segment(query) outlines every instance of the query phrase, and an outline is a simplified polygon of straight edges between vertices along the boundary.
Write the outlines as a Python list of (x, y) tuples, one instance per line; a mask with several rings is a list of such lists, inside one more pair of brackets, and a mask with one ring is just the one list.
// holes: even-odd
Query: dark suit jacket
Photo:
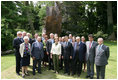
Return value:
[(80, 42), (79, 47), (78, 56), (76, 57), (77, 52), (76, 54), (76, 52), (77, 42), (75, 42), (73, 55), (73, 60), (75, 58), (79, 58), (79, 61), (83, 62), (85, 58), (86, 49), (86, 45), (84, 43)]
[(36, 42), (36, 41), (35, 37), (33, 40), (32, 38), (32, 43)]
[(109, 55), (109, 47), (108, 47), (104, 45), (103, 45), (101, 49), (99, 50), (98, 51), (99, 46), (96, 47), (96, 53), (95, 60), (95, 64), (98, 66), (103, 66), (108, 64), (107, 59), (108, 61)]
[(49, 53), (49, 55), (52, 47), (52, 40), (50, 38), (48, 41), (47, 39), (46, 48), (47, 46), (46, 51)]
[(37, 59), (43, 59), (44, 55), (43, 47), (43, 43), (41, 41), (40, 43), (37, 41), (32, 44), (31, 56), (36, 58)]
[(63, 50), (63, 46), (64, 42), (60, 42), (61, 46), (61, 55), (62, 57)]
[(63, 59), (68, 59), (66, 60), (70, 59), (70, 55), (71, 57), (73, 52), (72, 48), (72, 45), (69, 41), (67, 46), (65, 41), (62, 45), (62, 49), (63, 49), (62, 53)]
[(19, 50), (21, 42), (22, 44), (23, 42), (23, 38), (21, 41), (19, 38), (15, 38), (13, 41), (13, 46), (15, 49), (15, 54), (16, 56), (20, 56)]
[(90, 60), (90, 62), (94, 63), (95, 59), (95, 49), (98, 44), (96, 43), (98, 42), (93, 41), (91, 48), (89, 50), (89, 45), (90, 41), (87, 41), (86, 43), (87, 49), (87, 53), (86, 54), (87, 60)]
[(33, 42), (31, 38), (29, 38), (29, 43), (32, 45)]

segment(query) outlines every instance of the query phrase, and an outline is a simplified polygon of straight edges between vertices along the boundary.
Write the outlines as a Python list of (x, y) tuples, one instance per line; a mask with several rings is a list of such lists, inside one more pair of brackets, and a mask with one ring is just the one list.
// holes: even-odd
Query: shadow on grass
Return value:
[[(82, 70), (82, 72), (80, 76), (79, 78), (77, 74), (73, 76), (71, 75), (64, 74), (64, 70), (60, 70), (58, 74), (54, 73), (54, 71), (52, 70), (48, 70), (48, 66), (44, 67), (42, 67), (42, 74), (39, 74), (36, 70), (36, 74), (34, 76), (32, 73), (32, 67), (34, 66), (29, 66), (30, 70), (31, 71), (28, 71), (30, 75), (31, 76), (26, 76), (25, 79), (60, 79), (58, 78), (65, 79), (76, 79), (74, 78), (79, 79), (87, 79), (85, 78), (87, 74), (87, 72), (83, 72)], [(96, 73), (95, 74), (96, 76)], [(95, 80), (95, 77), (94, 78)]]
[(35, 75), (31, 74), (34, 72), (32, 70), (33, 66), (29, 66), (30, 70), (28, 72), (30, 76), (25, 76), (25, 79), (57, 79), (56, 74), (52, 71), (54, 70), (48, 70), (48, 68), (46, 67), (41, 67), (42, 71), (42, 74), (39, 74), (37, 71), (37, 69), (35, 73), (37, 73)]

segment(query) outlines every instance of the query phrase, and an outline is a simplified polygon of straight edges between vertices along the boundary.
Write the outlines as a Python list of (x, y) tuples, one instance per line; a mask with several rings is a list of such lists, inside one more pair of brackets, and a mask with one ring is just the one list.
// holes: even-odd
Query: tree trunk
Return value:
[(45, 29), (46, 33), (48, 36), (49, 38), (49, 34), (52, 33), (57, 33), (59, 36), (61, 32), (61, 27), (62, 17), (60, 11), (60, 4), (55, 2), (55, 6), (49, 7), (47, 7), (46, 14), (46, 18), (45, 22), (46, 20), (45, 25)]
[[(110, 1), (107, 2), (107, 20), (108, 20), (108, 30), (107, 31), (109, 33), (110, 36), (109, 36), (109, 38), (107, 38), (111, 40), (111, 39), (114, 39), (114, 36), (115, 36), (113, 33), (115, 33), (113, 32), (113, 15), (112, 15), (112, 2)], [(113, 37), (111, 37), (112, 35)], [(114, 36), (113, 35), (114, 35)]]

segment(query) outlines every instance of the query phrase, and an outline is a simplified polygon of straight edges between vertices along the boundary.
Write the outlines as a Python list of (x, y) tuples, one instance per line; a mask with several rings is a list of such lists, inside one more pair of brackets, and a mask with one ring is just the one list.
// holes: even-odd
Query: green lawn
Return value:
[[(26, 79), (85, 79), (86, 73), (87, 72), (82, 72), (81, 76), (79, 77), (77, 77), (77, 75), (73, 76), (69, 76), (64, 74), (63, 73), (62, 69), (59, 74), (52, 73), (54, 72), (51, 70), (49, 71), (47, 67), (42, 67), (42, 74), (38, 74), (38, 72), (34, 77), (32, 74), (32, 63), (31, 65), (28, 69), (30, 74), (30, 76), (27, 76)], [(8, 54), (10, 55), (1, 56), (1, 78), (4, 79), (22, 79), (22, 78), (21, 76), (17, 76), (15, 73), (15, 58), (13, 54)], [(112, 41), (107, 41), (103, 42), (106, 43), (104, 44), (110, 47), (110, 55), (108, 63), (109, 61), (109, 63), (106, 67), (106, 72), (105, 76), (106, 74), (105, 78), (108, 79), (116, 79), (117, 77), (117, 43), (116, 41), (112, 42), (114, 41), (110, 42)], [(96, 78), (96, 70), (95, 73), (94, 78)]]

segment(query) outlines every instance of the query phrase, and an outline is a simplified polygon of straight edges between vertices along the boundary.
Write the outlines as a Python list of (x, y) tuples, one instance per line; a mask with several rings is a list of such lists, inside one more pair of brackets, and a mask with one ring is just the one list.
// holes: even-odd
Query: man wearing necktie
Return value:
[(80, 41), (80, 37), (76, 37), (76, 41), (74, 46), (73, 59), (72, 57), (73, 62), (73, 66), (72, 71), (73, 69), (72, 74), (73, 76), (77, 71), (78, 78), (81, 74), (82, 70), (82, 64), (84, 60), (86, 51), (86, 47), (83, 45), (85, 44)]
[(72, 51), (73, 53), (72, 46), (72, 45), (69, 41), (68, 43), (68, 38), (69, 37), (65, 36), (65, 43), (63, 44), (62, 51), (63, 49), (62, 53), (62, 57), (64, 61), (64, 72), (66, 75), (66, 72), (69, 76), (70, 74), (70, 61), (72, 58)]
[(90, 40), (86, 42), (87, 50), (86, 56), (87, 66), (87, 74), (86, 78), (90, 77), (90, 79), (93, 79), (94, 75), (94, 68), (95, 54), (95, 47), (97, 46), (97, 42), (93, 41), (93, 35), (91, 33), (88, 37), (89, 39)]
[(60, 65), (60, 69), (63, 69), (63, 61), (62, 54), (63, 50), (62, 49), (64, 45), (65, 41), (65, 37), (62, 37), (60, 44), (61, 42), (61, 54)]
[(69, 34), (69, 39), (68, 40), (71, 44), (72, 42), (72, 34)]
[(41, 37), (37, 37), (37, 41), (32, 44), (31, 56), (33, 60), (33, 75), (35, 75), (36, 64), (38, 63), (38, 73), (41, 74), (42, 73), (41, 70), (41, 62), (44, 56), (43, 45), (43, 43), (41, 41)]
[(50, 38), (51, 39), (47, 40), (46, 46), (47, 48), (46, 49), (48, 57), (49, 66), (49, 70), (53, 69), (52, 70), (54, 69), (53, 65), (53, 61), (52, 61), (50, 53), (51, 53), (52, 44), (54, 43), (54, 34), (52, 33), (50, 33)]
[(13, 47), (15, 48), (15, 52), (16, 62), (16, 74), (19, 75), (21, 74), (18, 72), (20, 72), (21, 64), (20, 65), (21, 58), (20, 51), (19, 53), (20, 44), (23, 43), (22, 38), (22, 33), (23, 32), (19, 31), (17, 33), (17, 39), (16, 37), (13, 41)]
[(108, 63), (109, 53), (109, 47), (105, 46), (103, 43), (103, 39), (102, 38), (98, 38), (98, 44), (99, 44), (96, 48), (95, 62), (96, 66), (97, 78), (98, 80), (99, 78), (104, 79), (105, 77), (105, 68)]
[(36, 38), (32, 39), (32, 43), (37, 41), (37, 37), (40, 35), (37, 33), (35, 33), (34, 37)]

